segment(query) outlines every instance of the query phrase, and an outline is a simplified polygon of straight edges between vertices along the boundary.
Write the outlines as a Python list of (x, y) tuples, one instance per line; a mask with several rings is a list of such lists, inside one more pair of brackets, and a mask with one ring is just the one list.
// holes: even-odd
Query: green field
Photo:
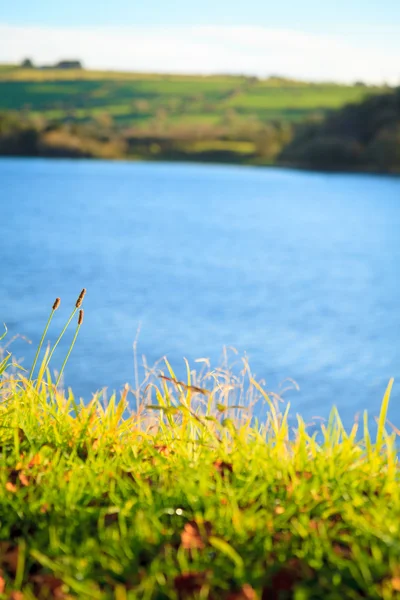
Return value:
[(181, 123), (191, 127), (202, 127), (206, 124), (216, 126), (251, 117), (261, 124), (273, 120), (296, 122), (312, 117), (321, 117), (327, 110), (338, 108), (348, 103), (361, 101), (369, 94), (380, 92), (381, 88), (356, 85), (317, 84), (274, 78), (259, 80), (253, 77), (221, 76), (188, 76), (65, 70), (22, 69), (3, 66), (0, 70), (0, 110), (16, 110), (39, 114), (49, 120), (87, 122), (106, 114), (118, 128), (139, 127), (152, 128), (156, 122), (167, 129), (174, 128)]

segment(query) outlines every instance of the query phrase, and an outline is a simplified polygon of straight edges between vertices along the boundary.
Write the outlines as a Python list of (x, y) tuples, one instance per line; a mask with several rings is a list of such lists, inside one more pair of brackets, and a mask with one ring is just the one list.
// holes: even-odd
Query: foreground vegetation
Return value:
[[(391, 95), (393, 89), (359, 84), (309, 83), (274, 77), (263, 80), (255, 77), (237, 76), (187, 76), (102, 72), (67, 69), (38, 69), (0, 66), (0, 155), (51, 156), (119, 158), (157, 160), (190, 160), (263, 165), (272, 164), (306, 164), (311, 168), (320, 166), (309, 150), (305, 161), (303, 152), (286, 152), (292, 141), (297, 139), (300, 125), (317, 126), (333, 112), (351, 103), (357, 106), (367, 99), (383, 93)], [(364, 163), (349, 162), (350, 168), (365, 168)], [(382, 166), (372, 157), (372, 168), (386, 168), (386, 163)], [(331, 167), (343, 168), (335, 160), (335, 152)], [(378, 111), (373, 117), (379, 121), (380, 115)], [(400, 116), (396, 113), (396, 124)]]
[[(400, 590), (400, 494), (395, 433), (385, 421), (392, 381), (384, 395), (376, 435), (370, 436), (367, 417), (346, 433), (336, 410), (319, 434), (311, 434), (300, 417), (293, 430), (289, 425), (289, 405), (281, 412), (281, 403), (252, 378), (246, 363), (240, 376), (206, 365), (201, 377), (188, 370), (186, 383), (178, 382), (168, 362), (158, 371), (149, 371), (142, 385), (133, 390), (126, 386), (119, 399), (114, 396), (106, 403), (97, 395), (87, 405), (51, 382), (49, 370), (51, 351), (47, 349), (36, 374), (15, 370), (6, 354), (0, 364), (0, 595), (15, 600), (40, 598), (143, 599), (191, 598), (236, 600), (277, 599), (399, 598)], [(255, 414), (261, 415), (259, 422), (251, 417), (256, 401), (261, 404)], [(73, 319), (84, 298), (81, 294), (68, 323)], [(84, 320), (80, 311), (74, 342)], [(51, 316), (60, 304), (55, 302)]]

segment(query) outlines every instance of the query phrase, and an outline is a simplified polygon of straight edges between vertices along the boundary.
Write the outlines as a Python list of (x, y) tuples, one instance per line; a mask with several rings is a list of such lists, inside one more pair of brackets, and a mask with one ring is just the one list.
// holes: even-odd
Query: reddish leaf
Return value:
[(201, 523), (200, 525), (195, 521), (191, 521), (185, 524), (184, 529), (181, 534), (181, 544), (183, 548), (188, 550), (197, 549), (203, 549), (207, 542), (208, 537), (211, 533), (212, 528), (211, 523), (207, 522)]
[(231, 463), (226, 462), (220, 459), (217, 459), (213, 464), (213, 465), (220, 475), (223, 477), (228, 474), (233, 472), (233, 468)]
[(34, 585), (34, 591), (36, 596), (41, 597), (49, 597), (49, 591), (51, 594), (50, 598), (59, 599), (61, 600), (67, 597), (62, 588), (63, 584), (62, 580), (50, 574), (38, 574), (33, 576), (29, 579)]
[(343, 558), (350, 558), (352, 554), (351, 548), (347, 545), (342, 543), (334, 543), (333, 546), (333, 550), (337, 556), (339, 556)]
[(273, 589), (281, 591), (291, 591), (295, 583), (298, 579), (298, 571), (296, 565), (290, 564), (292, 565), (288, 565), (283, 567), (277, 572), (273, 575), (272, 580)]
[(9, 481), (5, 484), (5, 486), (6, 490), (12, 493), (14, 493), (18, 490), (17, 489), (16, 485), (15, 485)]
[(391, 580), (392, 589), (397, 592), (400, 592), (400, 577), (396, 576), (398, 577), (393, 577)]
[(334, 513), (330, 515), (329, 514), (328, 519), (332, 524), (343, 523), (343, 518), (341, 514), (339, 513)]
[(5, 588), (6, 584), (5, 580), (0, 574), (0, 594), (3, 594), (5, 592)]
[(295, 486), (292, 481), (286, 485), (286, 489), (288, 496), (292, 496), (294, 491)]
[(296, 476), (300, 479), (305, 480), (309, 480), (313, 477), (313, 473), (312, 472), (304, 471), (296, 471)]
[(319, 520), (315, 519), (311, 519), (309, 522), (309, 526), (310, 530), (315, 531), (319, 531), (322, 525), (322, 522)]
[(5, 567), (7, 571), (14, 575), (16, 574), (18, 563), (18, 546), (14, 546), (8, 542), (0, 542), (0, 562), (1, 566)]
[(178, 594), (178, 598), (181, 600), (182, 599), (188, 598), (201, 591), (207, 580), (207, 572), (187, 572), (189, 573), (184, 573), (175, 577), (174, 582), (175, 588)]
[(99, 447), (101, 442), (100, 443), (100, 439), (95, 439), (92, 444), (92, 449), (95, 453), (97, 451)]
[(18, 477), (20, 469), (16, 468), (14, 469), (10, 469), (8, 473), (8, 481), (12, 483), (12, 484), (16, 484), (18, 480)]
[(155, 445), (154, 448), (156, 450), (161, 454), (164, 456), (169, 456), (171, 453), (170, 449), (165, 445)]
[(281, 592), (291, 593), (295, 585), (299, 581), (304, 577), (307, 579), (313, 576), (313, 572), (307, 565), (303, 563), (297, 558), (292, 558), (276, 572), (272, 575), (271, 584), (263, 589), (262, 600), (279, 600)]
[(289, 531), (279, 531), (274, 533), (273, 537), (273, 541), (277, 543), (280, 542), (284, 542), (286, 543), (290, 541), (292, 537), (292, 533)]
[(33, 456), (28, 465), (29, 468), (31, 468), (34, 466), (40, 465), (41, 463), (41, 458), (40, 454), (37, 454)]
[(18, 591), (13, 591), (15, 592), (11, 592), (11, 593), (9, 596), (9, 600), (24, 600), (24, 595), (22, 592)]
[(227, 596), (227, 600), (257, 600), (257, 595), (254, 589), (248, 584), (244, 584), (240, 590), (236, 592), (232, 592)]
[(108, 526), (114, 523), (118, 522), (118, 512), (113, 512), (105, 514), (104, 518), (104, 522), (105, 526)]
[(19, 479), (22, 485), (25, 486), (29, 486), (29, 480), (27, 476), (21, 471), (19, 474)]

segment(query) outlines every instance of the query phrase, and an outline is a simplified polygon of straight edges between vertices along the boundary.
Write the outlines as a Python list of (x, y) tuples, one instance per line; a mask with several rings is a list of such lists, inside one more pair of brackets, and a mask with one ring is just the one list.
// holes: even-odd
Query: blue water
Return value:
[[(17, 333), (29, 337), (33, 345), (17, 339), (11, 347), (28, 368), (55, 296), (63, 298), (48, 339), (53, 341), (82, 287), (86, 286), (85, 321), (65, 374), (66, 383), (88, 400), (97, 388), (120, 389), (125, 382), (133, 383), (133, 343), (140, 325), (139, 349), (150, 365), (165, 354), (180, 375), (184, 370), (183, 358), (209, 357), (217, 367), (224, 346), (232, 346), (248, 357), (253, 371), (274, 391), (287, 376), (297, 381), (301, 390), (287, 393), (294, 410), (306, 416), (327, 415), (332, 404), (337, 405), (346, 421), (365, 408), (376, 414), (389, 377), (400, 375), (400, 178), (362, 175), (333, 175), (283, 170), (224, 166), (4, 159), (0, 160), (0, 269), (1, 281), (0, 320), (7, 323), (10, 338)], [(394, 386), (390, 417), (400, 425), (400, 385)], [(54, 366), (58, 368), (71, 333), (56, 357)]]

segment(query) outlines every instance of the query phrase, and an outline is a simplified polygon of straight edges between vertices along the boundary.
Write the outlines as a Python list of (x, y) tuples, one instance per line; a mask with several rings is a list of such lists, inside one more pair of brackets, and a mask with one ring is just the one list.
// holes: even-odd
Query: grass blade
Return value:
[(388, 408), (391, 392), (393, 385), (395, 379), (391, 378), (386, 389), (384, 396), (382, 401), (380, 414), (378, 422), (378, 427), (376, 441), (376, 448), (378, 452), (381, 447), (384, 434), (384, 428), (386, 421)]

